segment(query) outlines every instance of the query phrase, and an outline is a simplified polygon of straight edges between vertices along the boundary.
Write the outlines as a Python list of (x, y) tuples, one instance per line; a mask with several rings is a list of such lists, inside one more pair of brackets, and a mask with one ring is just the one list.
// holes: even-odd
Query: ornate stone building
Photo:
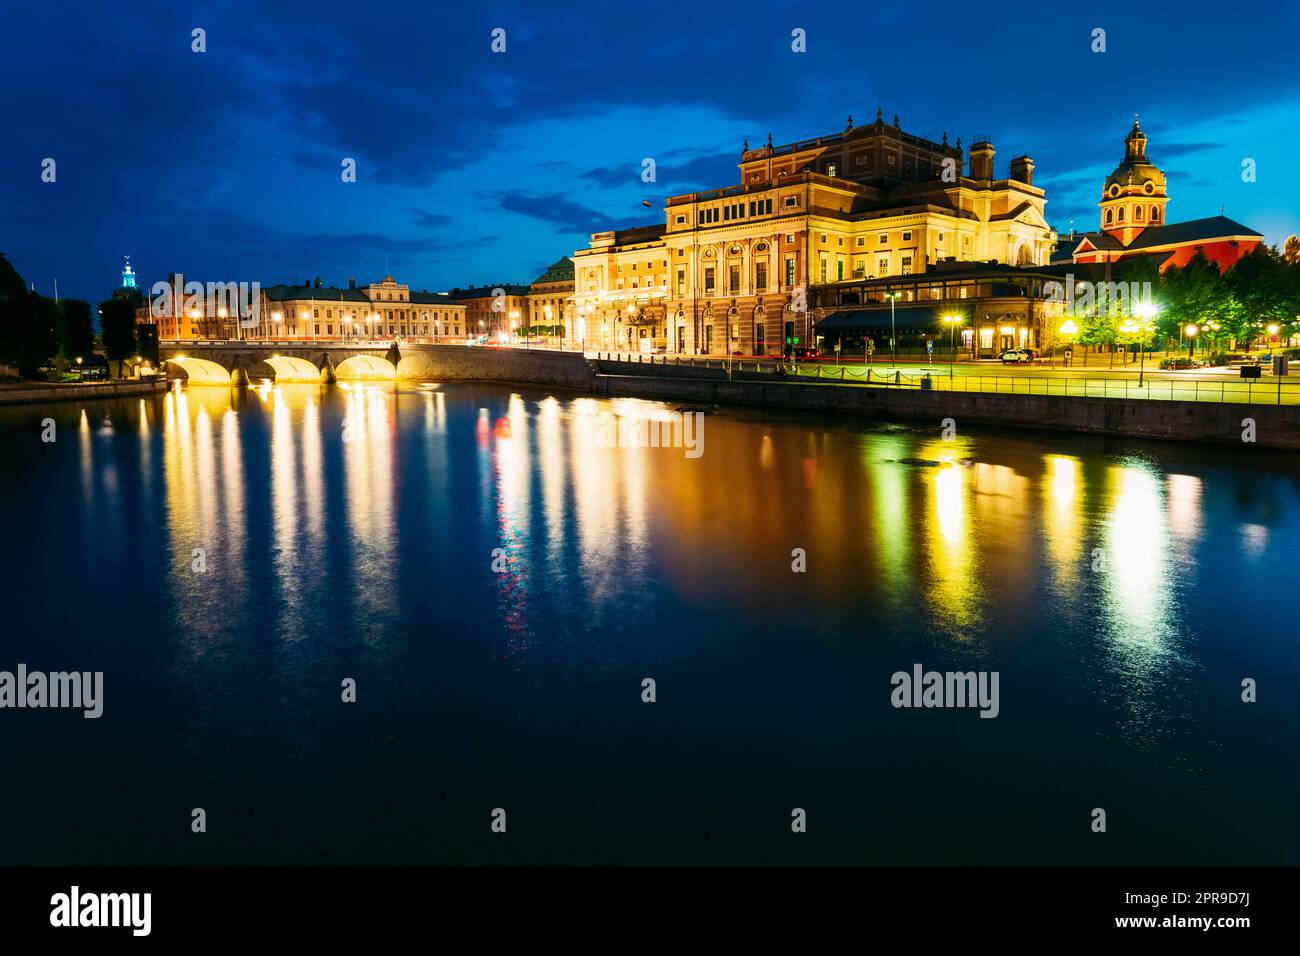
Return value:
[(694, 354), (779, 354), (811, 340), (810, 303), (819, 287), (844, 281), (918, 274), (944, 260), (995, 261), (1023, 267), (1047, 263), (1055, 238), (1043, 215), (1044, 193), (1033, 185), (1033, 161), (1024, 155), (1012, 161), (1006, 178), (994, 178), (994, 147), (984, 138), (970, 149), (968, 171), (964, 171), (962, 146), (922, 139), (884, 122), (878, 110), (875, 123), (854, 127), (851, 116), (844, 132), (784, 145), (741, 149), (740, 185), (668, 198), (664, 225), (593, 233), (589, 247), (576, 251), (573, 308), (587, 349), (676, 352)]
[(571, 344), (576, 338), (571, 314), (571, 300), (574, 290), (574, 269), (572, 260), (566, 256), (554, 263), (530, 285), (528, 297), (528, 324), (533, 327), (561, 327), (566, 344)]

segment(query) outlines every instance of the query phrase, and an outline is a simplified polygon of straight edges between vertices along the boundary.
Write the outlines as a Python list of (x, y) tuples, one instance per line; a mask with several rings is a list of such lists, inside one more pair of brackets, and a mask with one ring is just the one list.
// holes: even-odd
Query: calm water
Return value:
[[(1300, 677), (1296, 601), (1300, 548), (1300, 459), (1253, 449), (1134, 443), (1053, 434), (978, 432), (941, 442), (936, 430), (726, 410), (706, 417), (703, 457), (691, 461), (678, 449), (605, 449), (594, 439), (606, 401), (486, 386), (198, 389), (148, 400), (0, 409), (5, 590), (0, 669), (105, 671), (105, 715), (95, 722), (70, 711), (1, 710), (0, 863), (842, 862), (847, 863), (1300, 863)], [(914, 666), (1000, 672), (1000, 715), (890, 707), (890, 674)], [(808, 834), (790, 834), (791, 808), (808, 810)], [(190, 833), (191, 808), (207, 810), (208, 834)], [(1259, 703), (1241, 703), (1242, 678), (1259, 681)], [(507, 809), (507, 835), (489, 832), (494, 807)], [(1090, 832), (1092, 808), (1107, 809), (1108, 833)], [(357, 680), (358, 703), (341, 703), (340, 681)], [(657, 680), (657, 703), (641, 703), (642, 678)], [(40, 442), (44, 417), (57, 420), (58, 442)], [(806, 549), (807, 573), (791, 572), (792, 549)], [(192, 571), (193, 549), (205, 549), (207, 571)], [(492, 573), (495, 548), (503, 549), (507, 573)]]

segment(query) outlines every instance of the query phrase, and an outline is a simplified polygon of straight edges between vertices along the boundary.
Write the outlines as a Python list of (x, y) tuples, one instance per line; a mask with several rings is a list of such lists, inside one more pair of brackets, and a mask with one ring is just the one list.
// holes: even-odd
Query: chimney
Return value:
[(969, 149), (970, 163), (970, 178), (979, 181), (989, 181), (993, 179), (994, 159), (994, 149), (992, 144), (987, 138), (981, 137)]
[(1021, 182), (1027, 185), (1032, 185), (1032, 180), (1034, 165), (1033, 160), (1028, 156), (1021, 156), (1012, 160), (1010, 164), (1010, 173), (1011, 179)]
[(349, 290), (356, 290), (356, 277), (349, 277)]

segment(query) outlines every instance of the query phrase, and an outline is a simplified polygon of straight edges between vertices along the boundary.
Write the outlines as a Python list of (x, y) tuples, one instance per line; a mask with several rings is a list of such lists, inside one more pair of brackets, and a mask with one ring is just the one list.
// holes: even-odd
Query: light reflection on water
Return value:
[[(510, 741), (547, 738), (546, 771), (579, 779), (595, 734), (608, 755), (635, 737), (645, 758), (671, 766), (696, 738), (712, 742), (696, 774), (753, 773), (753, 765), (838, 768), (850, 781), (904, 765), (918, 789), (899, 792), (920, 814), (959, 754), (978, 755), (999, 773), (1068, 753), (1097, 780), (1128, 786), (1159, 807), (1186, 771), (1199, 783), (1228, 776), (1225, 752), (1206, 746), (1244, 719), (1234, 691), (1241, 673), (1297, 682), (1296, 649), (1276, 638), (1285, 619), (1262, 599), (1289, 586), (1282, 571), (1299, 559), (1294, 472), (1227, 470), (1215, 454), (1181, 446), (1111, 446), (1068, 436), (966, 434), (941, 441), (931, 431), (726, 411), (706, 416), (703, 457), (689, 460), (682, 449), (606, 448), (598, 439), (603, 413), (664, 415), (664, 406), (477, 386), (263, 385), (254, 389), (175, 389), (160, 399), (54, 412), (73, 435), (67, 488), (23, 460), (6, 479), (13, 498), (69, 493), (76, 511), (62, 538), (105, 553), (98, 571), (124, 590), (141, 580), (140, 626), (161, 642), (135, 665), (160, 661), (159, 685), (176, 708), (178, 766), (204, 765), (217, 738), (235, 759), (264, 734), (287, 765), (330, 759), (339, 678), (359, 676), (379, 734), (451, 760), (434, 742), (447, 726), (493, 734), (493, 765), (532, 759)], [(888, 673), (915, 663), (1003, 670), (1003, 712), (997, 721), (924, 723), (885, 708)], [(674, 699), (663, 738), (639, 739), (638, 712), (612, 710), (607, 696), (654, 672)], [(1080, 785), (1061, 769), (1047, 781), (1017, 782), (1019, 791)], [(1239, 628), (1233, 602), (1252, 602), (1254, 630)], [(440, 709), (407, 727), (396, 714), (421, 706)], [(797, 748), (775, 744), (788, 722), (802, 728)], [(1242, 759), (1264, 760), (1247, 736), (1234, 738)], [(37, 630), (45, 619), (19, 607), (15, 624)], [(6, 411), (0, 440), (17, 441), (16, 413)], [(129, 509), (149, 538), (122, 534)], [(807, 572), (791, 570), (795, 549), (806, 553)], [(479, 750), (471, 731), (451, 752)], [(135, 629), (105, 644), (133, 647)], [(462, 775), (491, 772), (465, 762)], [(191, 568), (200, 547), (208, 569)]]

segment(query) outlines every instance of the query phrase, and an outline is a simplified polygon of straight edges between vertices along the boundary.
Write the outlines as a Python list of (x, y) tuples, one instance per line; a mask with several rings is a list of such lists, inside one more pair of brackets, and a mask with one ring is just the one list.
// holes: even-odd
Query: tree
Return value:
[(37, 378), (42, 365), (58, 351), (61, 335), (60, 331), (61, 317), (58, 306), (52, 300), (30, 292), (18, 297), (6, 297), (0, 304), (0, 361), (17, 365), (20, 375), (25, 378)]
[(1213, 326), (1218, 325), (1220, 335), (1231, 321), (1231, 292), (1227, 289), (1217, 264), (1207, 259), (1200, 251), (1182, 267), (1168, 270), (1163, 291), (1165, 307), (1161, 314), (1160, 332), (1170, 332), (1176, 336), (1188, 325), (1196, 325), (1199, 332), (1206, 329), (1204, 341), (1213, 342), (1216, 336)]
[(1293, 299), (1295, 284), (1289, 281), (1288, 271), (1296, 268), (1287, 265), (1277, 251), (1261, 244), (1239, 260), (1224, 278), (1239, 313), (1240, 340), (1250, 342), (1271, 324), (1284, 328), (1289, 327), (1295, 320), (1297, 304)]
[(1300, 237), (1293, 235), (1286, 239), (1282, 253), (1282, 258), (1287, 265), (1293, 265), (1300, 264)]
[(63, 318), (61, 351), (63, 356), (70, 361), (74, 361), (79, 357), (89, 356), (94, 350), (94, 332), (89, 303), (74, 299), (64, 299), (60, 304)]
[(118, 361), (118, 377), (122, 377), (122, 361), (134, 355), (137, 349), (135, 307), (128, 299), (115, 297), (100, 303), (99, 308), (102, 339), (107, 359)]

